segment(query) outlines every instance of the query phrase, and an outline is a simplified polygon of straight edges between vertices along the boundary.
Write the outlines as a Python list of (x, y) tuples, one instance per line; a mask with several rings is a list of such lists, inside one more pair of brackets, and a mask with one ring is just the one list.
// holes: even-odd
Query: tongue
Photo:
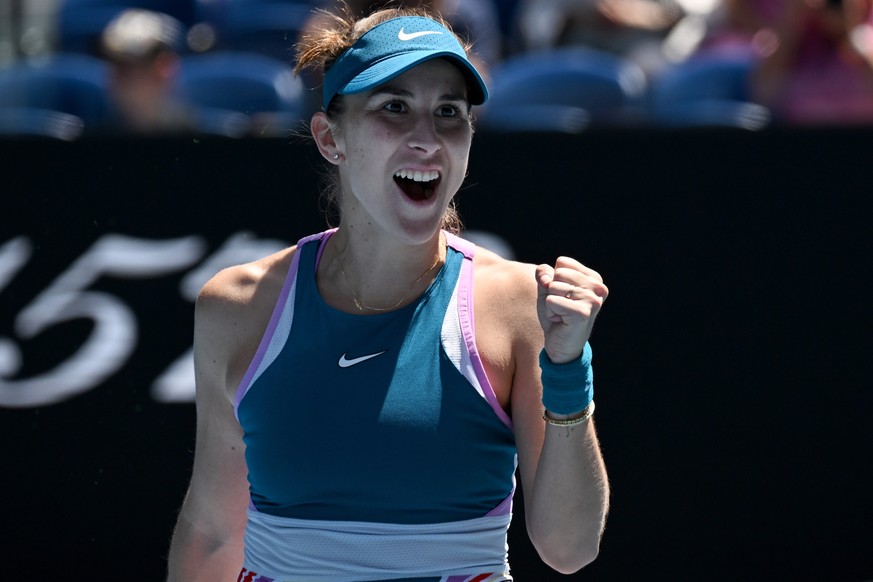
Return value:
[(428, 199), (433, 193), (433, 183), (417, 182), (411, 179), (399, 178), (395, 178), (396, 182), (406, 195), (413, 200), (419, 201)]

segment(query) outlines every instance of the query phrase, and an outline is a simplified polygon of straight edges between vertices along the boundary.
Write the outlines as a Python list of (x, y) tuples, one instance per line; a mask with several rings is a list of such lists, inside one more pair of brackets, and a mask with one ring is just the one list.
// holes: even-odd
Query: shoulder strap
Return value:
[(448, 245), (460, 252), (468, 259), (473, 259), (476, 251), (476, 245), (473, 243), (447, 231), (443, 231)]
[(234, 402), (234, 410), (236, 415), (240, 403), (255, 379), (272, 360), (275, 355), (275, 347), (272, 351), (270, 346), (275, 346), (274, 338), (279, 334), (286, 336), (293, 318), (293, 311), (297, 274), (299, 266), (302, 248), (307, 244), (314, 241), (320, 241), (316, 264), (323, 249), (324, 243), (336, 229), (331, 229), (326, 231), (301, 238), (298, 242), (280, 293), (275, 304), (270, 320), (261, 340), (257, 351), (235, 393)]

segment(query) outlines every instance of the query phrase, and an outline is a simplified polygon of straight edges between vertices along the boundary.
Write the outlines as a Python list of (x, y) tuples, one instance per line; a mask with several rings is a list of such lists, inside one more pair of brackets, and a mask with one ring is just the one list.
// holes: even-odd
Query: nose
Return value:
[(441, 141), (436, 129), (435, 122), (432, 115), (429, 113), (417, 116), (413, 125), (410, 130), (408, 141), (408, 147), (429, 155), (441, 150)]

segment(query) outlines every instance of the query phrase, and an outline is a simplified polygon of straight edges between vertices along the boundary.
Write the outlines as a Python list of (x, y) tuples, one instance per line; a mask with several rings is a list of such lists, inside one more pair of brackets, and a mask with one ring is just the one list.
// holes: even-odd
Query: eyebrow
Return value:
[[(386, 84), (374, 89), (371, 94), (371, 98), (381, 95), (389, 95), (401, 97), (411, 98), (415, 97), (413, 93), (407, 90), (388, 84)], [(467, 96), (463, 93), (452, 92), (444, 94), (439, 97), (439, 100), (450, 101), (458, 101), (467, 102)]]

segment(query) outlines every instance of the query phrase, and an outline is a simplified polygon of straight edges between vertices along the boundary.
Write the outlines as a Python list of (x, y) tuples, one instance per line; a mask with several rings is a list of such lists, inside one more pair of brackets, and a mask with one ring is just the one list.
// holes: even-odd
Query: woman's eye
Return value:
[(449, 105), (444, 105), (439, 107), (437, 111), (437, 115), (441, 117), (459, 117), (460, 113), (457, 107)]
[(404, 111), (404, 106), (402, 102), (394, 101), (387, 103), (384, 107), (385, 110), (394, 113), (400, 113)]

